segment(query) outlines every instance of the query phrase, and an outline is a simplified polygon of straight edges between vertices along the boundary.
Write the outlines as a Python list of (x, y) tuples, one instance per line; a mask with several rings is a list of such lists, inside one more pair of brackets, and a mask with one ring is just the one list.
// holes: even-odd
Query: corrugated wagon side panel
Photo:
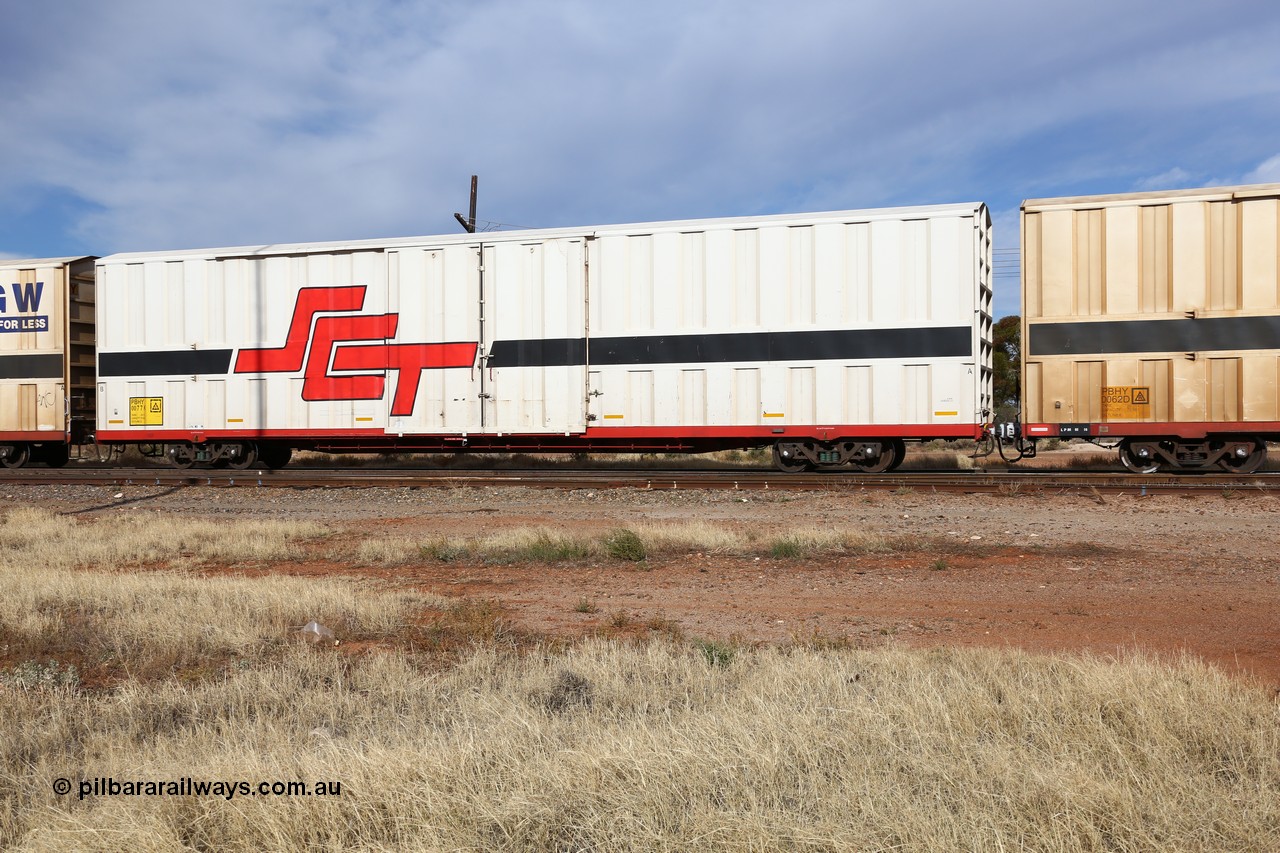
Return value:
[[(1177, 204), (1172, 211), (1172, 231), (1171, 294), (1167, 305), (1158, 306), (1153, 303), (1141, 305), (1137, 310), (1152, 312), (1159, 310), (1169, 310), (1171, 306), (1183, 311), (1203, 310), (1207, 303), (1207, 295), (1209, 291), (1210, 259), (1209, 203), (1190, 202)], [(1139, 214), (1137, 208), (1129, 208), (1135, 217)]]
[[(976, 257), (975, 217), (918, 215), (905, 220), (891, 217), (839, 223), (776, 223), (669, 234), (606, 234), (591, 243), (591, 368), (599, 383), (591, 411), (600, 426), (632, 427), (679, 426), (676, 417), (692, 405), (678, 398), (691, 386), (675, 372), (654, 370), (652, 389), (659, 404), (649, 408), (628, 399), (638, 386), (625, 357), (614, 358), (606, 348), (634, 338), (647, 351), (638, 360), (651, 359), (705, 372), (706, 425), (719, 427), (815, 425), (973, 424), (980, 421), (978, 406), (984, 379), (977, 372), (990, 355), (973, 349), (989, 344), (989, 318), (980, 317), (983, 259)], [(959, 349), (942, 356), (933, 351), (940, 335), (960, 339)], [(689, 315), (704, 316), (705, 320), (690, 340)], [(650, 264), (654, 246), (664, 247)]]
[[(103, 401), (98, 418), (99, 431), (114, 439), (196, 441), (225, 437), (305, 440), (428, 433), (463, 433), (480, 429), (479, 373), (475, 359), (480, 337), (480, 257), (476, 246), (450, 245), (435, 247), (400, 247), (392, 253), (373, 246), (354, 251), (317, 250), (260, 256), (189, 252), (168, 257), (103, 259), (101, 270), (106, 318), (100, 349)], [(516, 293), (517, 313), (539, 295)], [(539, 388), (521, 392), (546, 396)]]
[[(466, 333), (479, 334), (479, 247), (472, 245), (403, 248), (389, 254), (388, 309), (399, 314), (398, 336), (405, 341), (451, 341)], [(476, 396), (475, 377), (473, 370), (428, 370), (420, 378), (418, 401), (409, 414), (390, 416), (389, 431), (398, 434), (465, 433), (479, 430), (481, 400)]]
[[(70, 368), (67, 335), (70, 276), (69, 266), (75, 259), (11, 261), (0, 264), (0, 440), (64, 440), (68, 426), (66, 404), (66, 379)], [(91, 319), (86, 331), (91, 342)]]
[(1280, 355), (1280, 184), (1162, 193), (1028, 201), (1023, 207), (1024, 417), (1028, 422), (1129, 424), (1148, 423), (1223, 423), (1246, 429), (1249, 422), (1274, 423), (1280, 420), (1275, 386)]
[(1280, 252), (1275, 249), (1280, 239), (1280, 198), (1243, 201), (1239, 205), (1241, 227), (1240, 244), (1240, 271), (1243, 304), (1258, 311), (1280, 308)]
[[(586, 333), (584, 242), (580, 239), (558, 240), (502, 243), (486, 250), (485, 344), (493, 348), (505, 341), (581, 341)], [(491, 367), (486, 374), (486, 430), (501, 433), (575, 433), (584, 430), (587, 393), (585, 359), (558, 357), (569, 344), (555, 344), (542, 364)], [(644, 288), (631, 288), (628, 304), (634, 322), (641, 327), (652, 323), (652, 302)], [(631, 280), (645, 281), (653, 264), (652, 245), (642, 246), (630, 258)]]

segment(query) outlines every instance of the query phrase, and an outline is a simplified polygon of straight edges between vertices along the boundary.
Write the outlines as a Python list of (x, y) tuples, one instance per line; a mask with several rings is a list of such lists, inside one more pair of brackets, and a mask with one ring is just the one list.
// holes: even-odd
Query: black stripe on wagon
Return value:
[[(590, 362), (591, 366), (685, 363), (844, 360), (965, 357), (972, 355), (972, 330), (962, 325), (957, 327), (679, 335), (596, 338), (590, 340)], [(586, 364), (587, 344), (586, 339), (495, 341), (488, 362), (489, 367), (546, 367)]]
[(0, 379), (59, 379), (63, 377), (63, 356), (56, 354), (29, 354), (0, 356)]
[(186, 350), (99, 353), (99, 373), (100, 377), (223, 374), (228, 372), (233, 350)]
[(1035, 356), (1113, 354), (1155, 352), (1189, 352), (1280, 349), (1280, 316), (1251, 316), (1164, 320), (1147, 320), (1029, 324), (1028, 352)]

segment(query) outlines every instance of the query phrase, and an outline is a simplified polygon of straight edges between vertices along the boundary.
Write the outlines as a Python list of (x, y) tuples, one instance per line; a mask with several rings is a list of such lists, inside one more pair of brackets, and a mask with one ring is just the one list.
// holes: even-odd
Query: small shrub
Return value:
[[(807, 631), (803, 630), (792, 632), (790, 636), (790, 643), (793, 648), (822, 652), (851, 650), (859, 648), (858, 642), (848, 635), (836, 636), (825, 635), (818, 627)], [(855, 675), (854, 680), (859, 676)]]
[(934, 571), (945, 571), (948, 567), (947, 561), (943, 558), (937, 558), (934, 562), (932, 567)]
[(592, 601), (582, 597), (574, 608), (576, 612), (588, 614), (593, 614), (599, 612), (599, 607)]
[(439, 640), (446, 634), (461, 641), (472, 642), (500, 642), (510, 636), (510, 631), (499, 604), (491, 599), (461, 599), (449, 606), (441, 617), (433, 626), (433, 630)]
[(444, 539), (435, 539), (419, 545), (419, 554), (422, 559), (428, 559), (443, 562), (454, 562), (465, 558), (468, 554), (467, 546)]
[(590, 555), (590, 548), (575, 539), (551, 535), (547, 533), (539, 533), (528, 549), (528, 555), (531, 559), (548, 562), (584, 559)]
[(661, 616), (655, 616), (648, 619), (645, 626), (650, 630), (655, 632), (659, 632), (673, 639), (680, 640), (684, 635), (683, 630), (677, 621)]
[(773, 541), (770, 546), (769, 555), (776, 559), (792, 559), (804, 557), (810, 549), (799, 538), (792, 536), (783, 536)]
[(606, 550), (610, 557), (616, 559), (637, 562), (647, 559), (647, 551), (644, 543), (638, 534), (632, 530), (624, 528), (613, 531), (605, 541)]
[(714, 667), (725, 668), (731, 665), (736, 655), (736, 650), (733, 646), (723, 642), (712, 640), (701, 640), (696, 643), (696, 647), (702, 653), (708, 664)]
[(74, 690), (80, 686), (80, 676), (75, 666), (71, 664), (63, 666), (55, 660), (50, 660), (44, 664), (34, 660), (21, 662), (7, 673), (0, 673), (0, 685), (25, 690), (55, 690), (59, 689)]
[(560, 713), (575, 707), (590, 708), (594, 701), (594, 688), (586, 678), (569, 670), (562, 670), (549, 692), (542, 697), (542, 704), (550, 711)]

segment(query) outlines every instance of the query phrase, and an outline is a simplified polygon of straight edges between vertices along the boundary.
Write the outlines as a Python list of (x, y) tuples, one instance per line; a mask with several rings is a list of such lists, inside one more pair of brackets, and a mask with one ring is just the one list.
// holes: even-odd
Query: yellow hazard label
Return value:
[(130, 397), (130, 409), (129, 426), (162, 426), (164, 421), (163, 412), (163, 397)]
[(1104, 420), (1119, 419), (1146, 419), (1150, 414), (1150, 388), (1146, 386), (1102, 386), (1102, 416)]

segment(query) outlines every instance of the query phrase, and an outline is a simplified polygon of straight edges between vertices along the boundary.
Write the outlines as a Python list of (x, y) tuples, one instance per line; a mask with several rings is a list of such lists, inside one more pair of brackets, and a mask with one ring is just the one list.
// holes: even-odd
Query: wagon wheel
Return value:
[(1266, 458), (1266, 443), (1252, 438), (1253, 449), (1246, 457), (1237, 457), (1233, 455), (1224, 456), (1218, 464), (1225, 470), (1235, 474), (1252, 474), (1261, 468)]
[(262, 465), (273, 470), (285, 467), (289, 462), (292, 456), (292, 448), (286, 445), (270, 443), (261, 445), (258, 449), (258, 459)]
[(1129, 442), (1123, 442), (1119, 449), (1119, 457), (1122, 464), (1129, 471), (1140, 474), (1153, 474), (1159, 469), (1159, 460), (1138, 456)]
[(802, 454), (797, 452), (798, 444), (778, 442), (773, 447), (773, 461), (776, 468), (786, 473), (798, 473), (803, 472), (810, 468), (810, 463)]
[(895, 456), (894, 460), (887, 471), (893, 471), (899, 468), (905, 459), (906, 447), (904, 439), (897, 438), (892, 440)]
[(249, 442), (239, 444), (240, 452), (237, 456), (227, 459), (227, 466), (233, 469), (242, 470), (252, 467), (257, 464), (258, 458), (258, 453), (256, 444)]
[(852, 463), (858, 471), (869, 473), (883, 473), (897, 467), (904, 454), (905, 446), (902, 442), (895, 440), (886, 440), (881, 442), (882, 449), (880, 455), (872, 460), (862, 461), (856, 460)]
[(70, 459), (70, 450), (69, 445), (60, 443), (56, 444), (46, 444), (40, 450), (38, 456), (38, 461), (42, 462), (50, 468), (60, 468), (66, 465)]
[(184, 469), (192, 467), (196, 460), (196, 455), (195, 448), (190, 443), (185, 444), (174, 444), (167, 447), (166, 454), (171, 464), (175, 467)]
[(10, 452), (6, 455), (0, 458), (0, 462), (5, 468), (14, 469), (23, 467), (29, 461), (31, 453), (29, 444), (18, 444), (10, 445)]

